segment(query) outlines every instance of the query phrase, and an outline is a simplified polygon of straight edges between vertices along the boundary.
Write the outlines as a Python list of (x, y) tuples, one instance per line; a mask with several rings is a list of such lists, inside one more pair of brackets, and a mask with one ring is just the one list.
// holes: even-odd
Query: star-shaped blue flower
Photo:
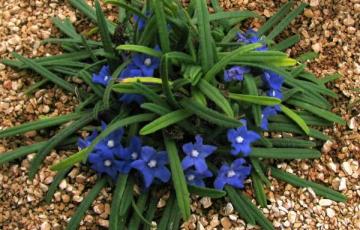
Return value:
[(234, 161), (230, 166), (227, 164), (223, 164), (219, 171), (218, 170), (218, 175), (214, 182), (214, 187), (217, 189), (221, 190), (223, 189), (225, 185), (230, 185), (236, 188), (244, 188), (244, 181), (249, 175), (251, 171), (251, 167), (247, 165), (245, 165), (246, 161), (242, 158), (239, 158)]
[(205, 171), (201, 173), (195, 170), (191, 169), (185, 171), (185, 177), (188, 184), (201, 187), (205, 187), (205, 184), (204, 179), (207, 178), (212, 177), (213, 175), (209, 170), (205, 170)]
[(238, 80), (236, 81), (242, 81), (244, 77), (244, 73), (245, 74), (250, 72), (250, 69), (246, 67), (236, 66), (233, 67), (229, 69), (224, 71), (224, 81), (227, 82)]
[(259, 37), (258, 33), (252, 29), (248, 29), (245, 33), (237, 33), (238, 42), (242, 42), (246, 44), (260, 43), (264, 44), (263, 46), (256, 49), (258, 51), (264, 51), (268, 50), (268, 49), (263, 39)]
[(122, 168), (118, 170), (122, 173), (128, 173), (131, 169), (131, 163), (134, 161), (139, 159), (141, 151), (142, 146), (142, 142), (140, 138), (136, 136), (135, 136), (131, 138), (129, 147), (123, 148), (115, 153), (117, 157), (123, 161), (124, 163), (123, 168)]
[[(90, 153), (88, 158), (88, 162), (89, 162), (91, 166), (89, 167), (95, 171), (100, 174), (105, 174), (109, 176), (114, 180), (116, 180), (119, 170), (123, 168), (125, 163), (125, 162), (119, 160), (115, 158), (114, 150), (109, 149), (104, 146), (101, 148), (99, 148), (95, 151)], [(120, 152), (121, 147), (118, 147)]]
[(203, 139), (200, 135), (196, 135), (195, 140), (197, 141), (194, 143), (187, 143), (182, 146), (182, 148), (184, 152), (187, 156), (184, 157), (182, 161), (182, 168), (185, 170), (191, 167), (191, 166), (195, 166), (195, 169), (200, 173), (205, 172), (208, 168), (206, 163), (205, 158), (212, 154), (217, 148), (217, 147), (210, 145), (204, 145), (203, 143)]
[(95, 74), (95, 72), (92, 76), (92, 82), (97, 83), (95, 84), (100, 84), (104, 86), (106, 86), (108, 83), (112, 78), (110, 71), (110, 69), (109, 65), (104, 65), (101, 69), (98, 74)]
[[(105, 146), (110, 149), (115, 148), (121, 146), (121, 140), (124, 134), (124, 129), (122, 128), (120, 128), (111, 133), (103, 139), (96, 145), (94, 149), (96, 150), (98, 148), (103, 148), (103, 146)], [(105, 130), (107, 126), (106, 123), (102, 121), (101, 123), (102, 129), (103, 130)]]
[(247, 128), (246, 124), (246, 120), (242, 119), (243, 120), (239, 120), (244, 124), (240, 127), (235, 129), (229, 129), (227, 135), (228, 141), (231, 143), (232, 147), (231, 154), (235, 156), (242, 152), (243, 156), (248, 156), (251, 152), (251, 143), (259, 139), (260, 139), (260, 135), (257, 133), (253, 131), (249, 131)]
[(279, 90), (273, 89), (269, 89), (271, 90), (268, 90), (266, 94), (267, 94), (267, 96), (272, 97), (279, 98), (277, 99), (282, 99), (283, 97), (283, 95), (281, 91)]
[(262, 78), (265, 83), (266, 81), (267, 86), (272, 90), (276, 90), (280, 91), (283, 83), (284, 81), (283, 77), (271, 71), (264, 71), (263, 77)]
[[(142, 76), (149, 77), (149, 76), (153, 76), (155, 70), (159, 67), (160, 61), (160, 59), (156, 57), (151, 56), (144, 54), (138, 53), (133, 56), (133, 62), (142, 72)], [(160, 51), (159, 45), (154, 48), (154, 50)]]
[(277, 114), (278, 112), (276, 108), (272, 106), (267, 106), (262, 109), (261, 120), (261, 125), (260, 127), (264, 130), (268, 130), (268, 118), (271, 116), (273, 116)]
[(149, 146), (144, 146), (141, 150), (140, 157), (139, 159), (131, 163), (131, 167), (137, 169), (143, 176), (146, 188), (149, 188), (150, 186), (156, 178), (165, 183), (169, 181), (171, 176), (170, 172), (165, 166), (168, 162), (167, 153), (163, 151), (158, 153), (155, 149)]

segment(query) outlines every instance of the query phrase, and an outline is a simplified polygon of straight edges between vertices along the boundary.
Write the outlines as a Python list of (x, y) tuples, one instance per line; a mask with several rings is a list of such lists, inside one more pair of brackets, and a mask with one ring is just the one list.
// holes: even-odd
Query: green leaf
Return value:
[(321, 154), (318, 150), (310, 149), (289, 148), (255, 148), (254, 146), (251, 153), (251, 157), (265, 158), (280, 159), (303, 159), (316, 158), (320, 158)]
[(161, 218), (158, 225), (158, 229), (161, 230), (167, 230), (168, 223), (172, 212), (177, 211), (178, 211), (174, 197), (173, 193), (170, 193), (170, 196), (166, 203), (166, 206), (161, 216)]
[(313, 52), (307, 52), (303, 54), (301, 54), (298, 58), (297, 56), (296, 60), (303, 63), (304, 62), (313, 60), (319, 56), (317, 53)]
[(290, 109), (287, 107), (283, 105), (280, 105), (281, 111), (291, 119), (297, 124), (298, 124), (301, 129), (308, 135), (310, 132), (310, 130), (306, 123), (298, 114), (294, 112)]
[(92, 203), (103, 188), (106, 186), (107, 182), (106, 178), (101, 178), (101, 179), (97, 181), (97, 182), (84, 199), (77, 208), (71, 219), (67, 226), (66, 230), (77, 230), (79, 225), (87, 210), (88, 210)]
[(177, 102), (173, 93), (170, 86), (169, 79), (169, 74), (170, 68), (169, 64), (170, 61), (167, 55), (166, 54), (161, 58), (160, 65), (160, 73), (163, 85), (162, 83), (162, 85), (163, 91), (166, 97), (168, 102), (174, 107), (176, 107), (178, 106), (178, 102)]
[(69, 91), (73, 93), (75, 93), (75, 86), (71, 84), (63, 79), (57, 76), (45, 68), (34, 61), (30, 59), (25, 58), (20, 55), (16, 53), (12, 53), (13, 56), (18, 59), (25, 64), (34, 71), (41, 75), (43, 77), (51, 81), (62, 88)]
[(188, 185), (189, 192), (192, 194), (198, 195), (202, 197), (208, 197), (216, 199), (219, 198), (224, 197), (226, 194), (226, 192), (222, 190), (213, 189), (211, 188), (201, 187), (190, 185)]
[(235, 209), (239, 214), (248, 224), (255, 225), (255, 218), (252, 214), (249, 208), (243, 201), (236, 192), (236, 191), (233, 187), (227, 186), (225, 186), (225, 191), (226, 191), (231, 202), (234, 206)]
[(336, 72), (336, 73), (328, 75), (321, 79), (318, 79), (322, 82), (321, 83), (325, 84), (332, 81), (336, 80), (342, 77), (342, 75)]
[(259, 204), (262, 208), (266, 208), (267, 204), (266, 194), (265, 193), (262, 182), (257, 174), (253, 173), (251, 175), (252, 185), (254, 189), (256, 199)]
[(275, 178), (289, 183), (295, 186), (302, 187), (311, 187), (317, 195), (319, 195), (333, 200), (339, 202), (346, 202), (347, 199), (346, 196), (327, 187), (307, 180), (298, 177), (294, 175), (275, 168), (273, 167), (269, 167), (271, 171), (271, 175)]
[(296, 34), (278, 43), (271, 47), (271, 49), (276, 50), (282, 51), (286, 50), (286, 49), (291, 47), (300, 41), (301, 37), (297, 34)]
[(230, 98), (234, 100), (242, 101), (251, 103), (255, 104), (260, 105), (272, 106), (277, 105), (281, 103), (281, 100), (277, 98), (265, 96), (258, 96), (242, 94), (229, 93), (228, 96)]
[(205, 0), (198, 0), (193, 2), (195, 2), (197, 19), (198, 24), (199, 36), (199, 45), (200, 43), (199, 52), (199, 58), (204, 72), (207, 72), (213, 65), (216, 59), (216, 58), (213, 47), (214, 43), (214, 41), (211, 35), (211, 32), (209, 16), (207, 5), (207, 1)]
[(58, 17), (53, 17), (52, 20), (53, 24), (58, 28), (65, 34), (70, 37), (74, 38), (75, 39), (80, 39), (80, 35), (76, 32), (76, 30), (72, 25), (72, 24), (68, 18), (67, 18), (64, 20), (63, 20)]
[(269, 140), (271, 142), (274, 147), (289, 148), (311, 148), (316, 147), (316, 143), (311, 141), (293, 138), (272, 138), (270, 139), (266, 139)]
[(118, 177), (113, 195), (111, 206), (110, 216), (109, 223), (109, 228), (113, 230), (120, 230), (119, 221), (119, 207), (126, 187), (128, 176), (127, 174), (120, 174)]
[(151, 112), (161, 115), (164, 115), (170, 113), (170, 110), (167, 108), (157, 104), (153, 103), (143, 103), (139, 106), (142, 108), (150, 111)]
[(99, 135), (93, 140), (91, 145), (88, 147), (76, 153), (56, 164), (51, 167), (51, 170), (57, 171), (68, 167), (73, 165), (86, 159), (88, 155), (100, 141), (114, 131), (122, 127), (136, 123), (152, 120), (155, 116), (154, 114), (140, 114), (117, 120), (109, 125), (108, 125), (106, 129), (102, 131), (100, 135)]
[(184, 221), (188, 220), (190, 216), (191, 212), (190, 207), (190, 201), (189, 197), (190, 197), (183, 170), (181, 164), (178, 152), (176, 145), (174, 141), (167, 138), (165, 134), (163, 134), (164, 142), (169, 159), (172, 177), (173, 184), (175, 189), (177, 201), (178, 205)]
[[(103, 43), (103, 47), (106, 53), (108, 53), (113, 56), (114, 54), (115, 56), (115, 50), (114, 50), (111, 38), (110, 33), (107, 26), (107, 22), (103, 11), (102, 10), (98, 0), (95, 1), (96, 16), (102, 43)], [(107, 59), (111, 70), (114, 70), (115, 68), (116, 63), (113, 58), (109, 58), (109, 56)]]
[(31, 163), (29, 171), (29, 179), (33, 179), (45, 157), (58, 145), (75, 132), (89, 123), (94, 119), (94, 117), (92, 113), (88, 113), (88, 114), (83, 116), (82, 118), (78, 120), (73, 122), (72, 124), (61, 130), (48, 141), (46, 145), (42, 147), (31, 161)]
[(208, 108), (200, 103), (190, 99), (185, 99), (180, 102), (180, 103), (185, 109), (195, 114), (201, 118), (210, 122), (218, 125), (222, 127), (233, 128), (242, 126), (241, 122), (233, 118), (231, 118), (213, 110)]
[[(301, 129), (296, 125), (284, 123), (269, 123), (268, 127), (269, 129), (269, 131), (276, 132), (289, 132), (299, 134), (304, 134), (304, 131)], [(315, 129), (310, 128), (309, 136), (312, 137), (325, 141), (330, 139), (328, 136), (319, 131)]]
[(326, 120), (336, 122), (339, 124), (344, 125), (346, 125), (346, 123), (343, 119), (336, 115), (326, 110), (321, 109), (304, 102), (296, 101), (292, 99), (291, 99), (286, 102), (297, 107), (302, 108), (309, 112), (314, 114)]
[(263, 170), (261, 166), (260, 160), (256, 158), (250, 157), (251, 165), (254, 170), (259, 177), (263, 182), (264, 183), (268, 186), (271, 186), (271, 183)]
[(158, 51), (148, 47), (139, 45), (125, 44), (127, 45), (120, 45), (116, 48), (119, 50), (129, 51), (134, 52), (142, 53), (151, 56), (161, 58), (162, 54), (162, 52)]
[[(256, 13), (251, 11), (228, 11), (226, 12), (219, 12), (212, 14), (209, 15), (209, 21), (214, 21), (221, 20), (226, 21), (227, 19), (230, 23), (229, 24), (230, 26), (252, 17), (258, 17), (260, 16)], [(234, 19), (232, 20), (228, 20), (229, 19)]]
[[(133, 190), (134, 188), (134, 182), (132, 178), (128, 176), (128, 180), (119, 205), (118, 210), (118, 215), (119, 215), (121, 219), (125, 217), (131, 205), (131, 202), (133, 198), (134, 194)], [(119, 221), (121, 221), (120, 219)], [(121, 228), (121, 225), (120, 226)]]
[(43, 142), (37, 143), (26, 146), (21, 147), (17, 148), (16, 149), (5, 153), (1, 153), (0, 156), (0, 165), (2, 165), (3, 164), (25, 156), (30, 153), (33, 153), (37, 151), (43, 147), (47, 142), (45, 141)]
[(156, 119), (142, 128), (140, 131), (140, 135), (147, 135), (153, 133), (157, 131), (165, 128), (169, 126), (177, 123), (191, 116), (192, 115), (191, 113), (186, 111), (187, 110), (177, 110), (172, 112), (171, 112)]
[(308, 4), (302, 3), (301, 3), (299, 7), (298, 7), (290, 13), (274, 27), (274, 28), (267, 36), (268, 39), (273, 39), (285, 29), (291, 22), (293, 20), (302, 12), (307, 5)]
[(137, 203), (135, 203), (134, 198), (132, 199), (131, 200), (132, 207), (135, 212), (133, 212), (133, 214), (130, 220), (128, 225), (129, 229), (139, 229), (140, 225), (140, 220), (144, 220), (142, 221), (147, 224), (152, 225), (151, 223), (150, 223), (143, 217), (142, 212), (144, 211), (146, 203), (148, 196), (148, 192), (145, 192), (141, 193), (137, 201)]
[(165, 100), (158, 94), (148, 86), (144, 84), (140, 83), (133, 83), (133, 87), (138, 90), (143, 92), (143, 94), (148, 100), (153, 102), (154, 103), (158, 104), (166, 108), (168, 108), (169, 107)]
[[(244, 84), (246, 88), (250, 95), (258, 96), (258, 91), (256, 83), (254, 78), (250, 75), (245, 75), (244, 80)], [(260, 105), (255, 105), (257, 104), (250, 106), (252, 107), (252, 111), (254, 118), (255, 123), (257, 127), (260, 127), (261, 125), (262, 117), (262, 113)]]
[(62, 180), (63, 180), (68, 173), (72, 167), (69, 167), (69, 168), (59, 171), (54, 178), (54, 179), (50, 186), (49, 187), (47, 192), (45, 198), (46, 203), (50, 204), (51, 201), (53, 196)]
[[(155, 196), (153, 195), (148, 205), (145, 218), (151, 222), (152, 222), (153, 218), (154, 219), (156, 211), (157, 211), (157, 207), (158, 201), (159, 199)], [(143, 230), (150, 230), (151, 228), (151, 226), (147, 225), (143, 227)]]
[(105, 0), (104, 3), (107, 4), (111, 4), (116, 5), (120, 7), (125, 9), (125, 10), (134, 14), (144, 19), (147, 19), (147, 17), (139, 10), (131, 5), (124, 2), (125, 1), (117, 0)]
[(215, 87), (206, 81), (202, 79), (199, 83), (198, 86), (202, 93), (203, 93), (212, 101), (218, 106), (230, 117), (234, 117), (234, 113), (229, 103), (220, 91)]
[[(262, 46), (263, 45), (259, 43), (255, 43), (253, 44), (245, 45), (231, 52), (227, 55), (222, 57), (217, 63), (209, 68), (209, 70), (204, 77), (204, 79), (208, 81), (212, 81), (216, 75), (218, 73), (224, 69), (229, 63), (238, 57), (244, 54)], [(204, 58), (208, 58), (210, 57), (206, 57)]]
[(78, 113), (74, 112), (76, 113), (71, 113), (66, 115), (56, 116), (58, 117), (41, 118), (38, 120), (26, 123), (0, 131), (0, 138), (10, 137), (13, 136), (24, 133), (29, 131), (42, 129), (55, 126), (74, 120), (78, 119), (82, 117), (86, 114), (86, 112)]
[(270, 30), (274, 26), (283, 18), (284, 18), (291, 8), (293, 4), (293, 0), (290, 1), (282, 6), (275, 14), (262, 25), (258, 31), (258, 35), (260, 36), (264, 34)]
[(152, 11), (153, 9), (155, 15), (158, 32), (160, 41), (161, 48), (164, 53), (170, 52), (170, 44), (168, 28), (166, 18), (164, 5), (163, 0), (153, 0), (151, 1), (152, 5)]

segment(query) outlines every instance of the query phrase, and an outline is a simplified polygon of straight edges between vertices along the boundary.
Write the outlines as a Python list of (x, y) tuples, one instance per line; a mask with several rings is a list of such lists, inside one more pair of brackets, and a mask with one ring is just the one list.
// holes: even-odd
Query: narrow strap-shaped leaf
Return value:
[(147, 47), (145, 46), (129, 44), (125, 44), (127, 45), (120, 45), (116, 48), (119, 50), (129, 51), (134, 52), (142, 53), (151, 56), (161, 58), (162, 54), (162, 52), (155, 50), (152, 48)]
[(211, 30), (210, 26), (209, 15), (207, 5), (207, 1), (205, 0), (198, 0), (193, 2), (195, 2), (195, 3), (199, 34), (199, 40), (200, 46), (199, 50), (200, 54), (200, 61), (204, 72), (207, 72), (213, 65), (215, 61), (215, 56), (213, 46), (212, 44), (214, 43), (213, 39), (211, 35)]
[(149, 110), (149, 111), (160, 115), (164, 115), (171, 112), (170, 111), (169, 109), (157, 104), (153, 103), (142, 103), (140, 107), (144, 109)]
[(134, 88), (139, 89), (137, 90), (145, 92), (143, 94), (148, 100), (153, 102), (154, 103), (161, 105), (164, 107), (168, 108), (169, 107), (165, 100), (158, 94), (153, 91), (150, 87), (144, 84), (140, 83), (133, 83)]
[(8, 152), (0, 154), (0, 165), (12, 161), (16, 159), (21, 158), (25, 156), (30, 153), (33, 153), (37, 151), (43, 147), (47, 142), (45, 141), (43, 142), (37, 143), (26, 146), (20, 147)]
[(121, 200), (123, 197), (124, 192), (126, 187), (128, 175), (126, 174), (122, 174), (118, 176), (118, 177), (112, 199), (110, 215), (109, 224), (109, 228), (112, 230), (120, 230), (119, 221), (119, 208)]
[(129, 229), (139, 229), (141, 220), (145, 223), (151, 225), (143, 216), (143, 214), (142, 214), (145, 208), (149, 192), (144, 192), (142, 193), (141, 193), (135, 204), (134, 198), (132, 198), (131, 202), (133, 210), (135, 211), (132, 216), (129, 222), (129, 226), (128, 224)]
[[(315, 115), (307, 115), (303, 113), (299, 114), (302, 118), (308, 125), (321, 126), (331, 126), (333, 123), (317, 116)], [(269, 118), (270, 121), (285, 123), (292, 123), (294, 122), (287, 117), (283, 115), (278, 114)]]
[(101, 134), (95, 138), (90, 146), (76, 153), (56, 164), (51, 167), (51, 169), (57, 171), (66, 168), (84, 160), (86, 160), (87, 156), (100, 141), (111, 133), (120, 128), (129, 125), (136, 123), (138, 123), (151, 120), (156, 116), (155, 114), (151, 114), (147, 113), (149, 114), (141, 114), (132, 116), (122, 119), (122, 118), (118, 120), (107, 126), (107, 128), (101, 132)]
[[(126, 216), (131, 205), (131, 201), (133, 200), (134, 191), (133, 193), (134, 182), (132, 178), (128, 176), (128, 180), (124, 191), (122, 197), (119, 198), (121, 199), (120, 201), (118, 209), (118, 214), (120, 218), (120, 219), (119, 223), (120, 222), (122, 221), (120, 220)], [(118, 226), (121, 227), (121, 226), (122, 225)]]
[(59, 171), (54, 178), (54, 179), (50, 186), (49, 187), (45, 197), (45, 201), (49, 204), (51, 201), (53, 196), (62, 180), (64, 179), (72, 167), (69, 167), (69, 168)]
[(293, 96), (300, 93), (303, 93), (304, 91), (303, 89), (296, 87), (285, 91), (284, 89), (283, 93), (283, 97), (282, 101), (286, 101)]
[(0, 131), (0, 138), (10, 137), (15, 135), (24, 133), (29, 131), (42, 129), (59, 125), (68, 122), (72, 120), (75, 120), (80, 118), (86, 114), (86, 112), (81, 112), (83, 113), (72, 113), (55, 117), (48, 118), (44, 118), (34, 121), (26, 123)]
[(45, 78), (31, 85), (27, 88), (26, 89), (24, 92), (24, 94), (29, 95), (30, 95), (39, 88), (47, 83), (48, 83), (49, 80)]
[[(268, 124), (269, 131), (278, 132), (290, 132), (298, 134), (304, 134), (303, 130), (301, 129), (296, 125), (284, 123), (269, 123), (269, 126)], [(312, 137), (325, 141), (330, 139), (330, 137), (315, 129), (310, 128), (309, 136)]]
[(212, 101), (218, 106), (230, 117), (234, 117), (234, 113), (229, 103), (223, 95), (217, 88), (213, 86), (205, 80), (201, 79), (198, 85), (198, 86), (202, 93), (203, 93)]
[[(271, 47), (271, 49), (276, 50), (283, 51), (290, 47), (291, 47), (300, 41), (300, 35), (296, 34), (278, 43)], [(298, 58), (297, 60), (299, 61)]]
[(334, 81), (342, 77), (342, 75), (337, 72), (336, 73), (328, 75), (321, 79), (318, 79), (324, 84), (325, 84), (329, 82)]
[(58, 17), (53, 17), (52, 20), (53, 24), (58, 28), (65, 34), (70, 37), (75, 38), (73, 39), (80, 38), (80, 36), (76, 31), (74, 27), (72, 25), (69, 19), (62, 20)]
[(239, 190), (238, 194), (240, 198), (244, 203), (250, 210), (250, 211), (254, 217), (256, 222), (264, 229), (267, 230), (273, 230), (275, 229), (272, 224), (263, 214), (251, 201), (250, 198), (241, 191), (241, 193)]
[[(113, 47), (111, 38), (110, 33), (107, 26), (107, 22), (103, 11), (102, 10), (98, 0), (96, 0), (95, 3), (96, 14), (97, 22), (99, 29), (99, 30), (101, 37), (101, 42), (102, 40), (104, 50), (111, 55), (115, 55), (115, 51)], [(108, 62), (112, 71), (113, 69), (114, 71), (115, 67), (116, 64), (113, 58), (107, 58)]]
[(62, 88), (69, 91), (73, 93), (75, 93), (75, 86), (61, 78), (57, 76), (42, 66), (30, 59), (24, 57), (16, 53), (13, 53), (12, 55), (19, 60), (24, 63), (30, 68), (34, 71), (41, 75), (43, 77), (51, 81)]
[(163, 0), (151, 0), (153, 10), (155, 15), (158, 32), (162, 51), (165, 53), (170, 51), (170, 44), (168, 28), (166, 18), (164, 5)]
[(316, 143), (311, 141), (293, 138), (270, 138), (272, 139), (268, 139), (273, 145), (274, 147), (287, 148), (311, 148), (316, 147)]
[(255, 225), (255, 218), (252, 214), (249, 208), (239, 197), (234, 188), (229, 186), (225, 186), (225, 190), (227, 193), (229, 198), (235, 209), (239, 214), (248, 224)]
[(166, 97), (168, 102), (174, 107), (176, 107), (178, 106), (178, 102), (177, 102), (173, 93), (170, 87), (169, 79), (170, 63), (169, 63), (170, 61), (167, 55), (166, 54), (161, 58), (160, 67), (160, 72), (162, 81), (162, 85), (163, 91)]
[(189, 192), (192, 194), (198, 195), (202, 197), (208, 197), (216, 199), (219, 198), (224, 197), (226, 194), (226, 192), (222, 190), (213, 189), (211, 188), (201, 187), (190, 185), (188, 185)]
[(305, 121), (296, 113), (287, 107), (283, 105), (280, 105), (281, 111), (291, 119), (307, 134), (309, 134), (310, 130)]
[(66, 230), (74, 230), (78, 229), (78, 225), (79, 225), (86, 212), (89, 208), (99, 193), (100, 193), (101, 189), (105, 187), (107, 183), (107, 179), (106, 178), (102, 178), (97, 181), (97, 182), (84, 199), (81, 203), (77, 208), (71, 219), (67, 226)]
[(346, 123), (343, 119), (329, 111), (318, 108), (307, 103), (296, 101), (292, 99), (291, 99), (286, 102), (290, 104), (306, 110), (309, 112), (314, 114), (326, 120), (331, 121), (339, 123), (337, 124), (345, 125)]
[(235, 100), (247, 102), (255, 104), (260, 105), (272, 106), (277, 105), (281, 103), (281, 100), (277, 98), (265, 96), (261, 96), (249, 95), (243, 94), (229, 93), (227, 96), (232, 99)]
[(295, 186), (304, 187), (311, 187), (314, 191), (317, 194), (324, 197), (340, 202), (346, 202), (347, 199), (346, 196), (327, 187), (307, 180), (298, 177), (290, 173), (288, 173), (273, 167), (269, 167), (271, 171), (271, 175), (275, 178), (289, 183)]
[(310, 149), (289, 148), (257, 148), (254, 147), (251, 153), (251, 157), (265, 158), (280, 159), (303, 159), (314, 158), (318, 158), (322, 155), (321, 154), (318, 150)]
[(181, 109), (182, 110), (177, 110), (169, 113), (158, 118), (146, 125), (139, 131), (140, 135), (147, 135), (155, 132), (177, 123), (193, 115), (189, 112), (185, 110)]
[(226, 67), (226, 65), (227, 65), (237, 57), (241, 56), (241, 55), (256, 49), (262, 46), (260, 43), (253, 43), (255, 44), (251, 44), (243, 46), (231, 52), (227, 55), (221, 58), (216, 64), (211, 67), (204, 77), (204, 79), (208, 81), (212, 81), (216, 75), (218, 73)]
[(94, 117), (92, 113), (87, 113), (89, 114), (85, 115), (80, 119), (73, 122), (72, 124), (61, 130), (48, 141), (47, 144), (40, 149), (31, 162), (30, 168), (29, 171), (29, 178), (32, 179), (34, 178), (43, 160), (51, 151), (53, 149), (65, 139), (92, 121)]
[(297, 56), (296, 60), (303, 63), (304, 62), (313, 60), (319, 56), (319, 54), (314, 52), (307, 52), (303, 54), (301, 54), (298, 58)]
[[(250, 75), (245, 75), (244, 80), (245, 86), (250, 95), (258, 96), (258, 91), (256, 83), (254, 78)], [(252, 106), (252, 111), (254, 118), (255, 123), (257, 127), (261, 127), (262, 113), (260, 105), (255, 105), (257, 104), (253, 105)]]
[(178, 152), (176, 145), (174, 141), (167, 138), (165, 134), (163, 134), (164, 143), (168, 154), (173, 182), (176, 194), (177, 202), (184, 221), (188, 220), (190, 216), (190, 204), (189, 193), (184, 174), (181, 164)]
[(170, 214), (171, 214), (169, 218), (168, 223), (166, 229), (169, 230), (177, 230), (179, 229), (180, 221), (182, 216), (180, 212), (176, 211), (178, 210), (178, 206), (175, 202), (172, 210)]
[(166, 203), (166, 206), (161, 216), (161, 218), (158, 225), (158, 229), (161, 230), (167, 230), (167, 226), (169, 221), (170, 215), (171, 217), (171, 212), (175, 210), (174, 207), (176, 204), (175, 199), (173, 194), (172, 192), (169, 198)]
[(185, 99), (180, 102), (180, 103), (185, 109), (197, 115), (201, 118), (210, 122), (218, 125), (222, 127), (233, 128), (242, 126), (241, 122), (233, 118), (231, 118), (211, 109), (210, 109), (205, 106), (194, 100), (189, 99)]
[(267, 204), (266, 195), (263, 186), (262, 182), (259, 177), (256, 173), (252, 173), (251, 175), (252, 185), (254, 189), (256, 199), (259, 205), (263, 208), (265, 208)]
[(267, 36), (268, 39), (273, 39), (279, 34), (289, 25), (291, 21), (303, 11), (307, 5), (308, 4), (302, 3), (301, 3), (299, 7), (298, 7), (290, 13), (274, 27), (274, 28)]
[(293, 4), (293, 0), (290, 0), (289, 2), (285, 4), (269, 19), (262, 25), (258, 31), (258, 35), (260, 36), (266, 33), (267, 32), (274, 26), (283, 18), (284, 18), (291, 8)]
[[(156, 211), (157, 211), (157, 207), (158, 199), (155, 195), (152, 195), (148, 205), (145, 218), (150, 221), (151, 224), (152, 222), (153, 218), (154, 219)], [(143, 230), (150, 230), (152, 225), (145, 225), (143, 228)]]
[(259, 177), (263, 182), (265, 184), (270, 187), (271, 183), (263, 170), (260, 163), (260, 160), (256, 158), (250, 157), (251, 165), (254, 170)]

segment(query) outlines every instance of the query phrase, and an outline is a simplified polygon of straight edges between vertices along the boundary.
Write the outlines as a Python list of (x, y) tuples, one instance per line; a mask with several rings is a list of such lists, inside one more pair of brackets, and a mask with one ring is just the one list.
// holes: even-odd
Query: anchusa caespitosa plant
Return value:
[[(302, 179), (273, 167), (271, 159), (300, 159), (320, 157), (319, 147), (328, 137), (312, 127), (328, 126), (335, 122), (344, 124), (343, 120), (329, 111), (331, 106), (325, 97), (336, 97), (335, 93), (325, 87), (326, 80), (319, 80), (305, 69), (305, 61), (313, 57), (313, 53), (307, 53), (292, 59), (283, 51), (299, 41), (298, 34), (279, 41), (278, 36), (293, 19), (302, 12), (307, 4), (301, 4), (292, 11), (293, 1), (289, 2), (257, 30), (241, 27), (242, 21), (258, 16), (254, 13), (246, 11), (224, 12), (215, 0), (211, 1), (215, 13), (209, 14), (206, 0), (192, 0), (186, 8), (176, 0), (157, 0), (139, 1), (105, 0), (105, 3), (117, 6), (119, 10), (118, 22), (114, 23), (107, 20), (97, 1), (94, 9), (83, 0), (68, 1), (98, 26), (86, 34), (79, 34), (67, 19), (54, 18), (53, 22), (63, 33), (63, 37), (48, 39), (44, 42), (59, 43), (64, 50), (63, 54), (29, 60), (14, 52), (15, 60), (3, 60), (5, 64), (21, 69), (31, 69), (45, 78), (30, 89), (28, 93), (50, 82), (76, 95), (80, 102), (78, 108), (70, 114), (42, 119), (0, 131), (0, 138), (10, 137), (32, 130), (40, 130), (71, 122), (70, 125), (63, 126), (47, 141), (34, 144), (0, 155), (0, 163), (11, 161), (30, 153), (37, 152), (31, 163), (29, 177), (33, 179), (43, 160), (53, 149), (74, 145), (78, 147), (78, 152), (51, 167), (58, 173), (49, 189), (46, 200), (50, 201), (59, 183), (76, 163), (82, 163), (98, 173), (98, 181), (79, 206), (69, 223), (68, 229), (76, 229), (86, 211), (104, 186), (114, 186), (109, 228), (149, 229), (152, 221), (157, 221), (159, 229), (177, 229), (181, 218), (186, 221), (190, 215), (190, 194), (218, 198), (227, 196), (243, 219), (250, 224), (259, 224), (265, 229), (273, 229), (272, 225), (262, 214), (243, 190), (253, 188), (257, 204), (264, 208), (267, 204), (264, 188), (270, 184), (267, 174), (296, 186), (310, 187), (319, 195), (338, 201), (345, 201), (345, 196), (324, 186)], [(162, 214), (156, 214), (157, 195), (154, 191), (167, 185), (172, 193)], [(133, 194), (133, 184), (139, 185), (142, 191), (140, 197)], [(83, 83), (76, 85), (65, 79), (79, 77)], [(290, 137), (271, 136), (273, 132), (291, 133)], [(87, 137), (78, 137), (78, 131), (91, 130)], [(92, 39), (95, 32), (100, 35), (98, 39)]]

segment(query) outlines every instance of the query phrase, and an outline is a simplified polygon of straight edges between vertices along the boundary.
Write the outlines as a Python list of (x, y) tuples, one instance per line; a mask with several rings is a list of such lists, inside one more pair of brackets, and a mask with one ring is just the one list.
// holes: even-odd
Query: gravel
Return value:
[[(355, 103), (359, 98), (359, 93), (353, 90), (360, 87), (360, 37), (359, 23), (360, 15), (360, 2), (356, 0), (309, 0), (310, 7), (284, 33), (284, 37), (298, 32), (302, 37), (300, 43), (287, 51), (292, 56), (312, 50), (319, 53), (319, 57), (309, 64), (309, 69), (320, 78), (339, 71), (344, 77), (327, 86), (340, 95), (338, 99), (332, 101), (334, 107), (333, 111), (343, 117), (347, 122), (347, 126), (333, 126), (323, 131), (334, 138), (330, 141), (326, 142), (322, 149), (323, 154), (321, 158), (313, 161), (302, 160), (278, 163), (279, 168), (310, 180), (325, 184), (344, 193), (348, 198), (347, 204), (339, 203), (317, 196), (310, 188), (297, 188), (271, 178), (272, 185), (266, 191), (269, 202), (267, 207), (262, 210), (278, 229), (360, 229), (360, 187), (359, 183), (360, 137), (360, 105)], [(96, 175), (85, 167), (75, 167), (67, 178), (62, 181), (52, 203), (47, 204), (42, 200), (55, 175), (48, 167), (71, 153), (66, 151), (53, 151), (45, 160), (44, 165), (33, 181), (28, 180), (27, 172), (32, 155), (28, 155), (25, 159), (0, 167), (0, 229), (63, 229), (76, 208), (96, 180)], [(51, 55), (62, 52), (57, 46), (40, 44), (42, 40), (59, 33), (51, 24), (51, 18), (55, 16), (62, 18), (69, 17), (81, 32), (87, 29), (92, 25), (63, 1), (44, 1), (0, 0), (0, 58), (10, 57), (11, 52), (15, 51), (28, 57)], [(29, 96), (23, 94), (24, 90), (41, 78), (26, 71), (18, 72), (0, 64), (0, 129), (37, 119), (42, 116), (55, 116), (73, 111), (77, 103), (76, 96), (67, 94), (57, 87), (48, 86)], [(260, 229), (256, 226), (247, 225), (240, 218), (229, 201), (193, 197), (191, 220), (182, 224), (182, 229)], [(111, 192), (108, 188), (102, 190), (83, 220), (80, 229), (94, 229), (107, 228), (111, 198)], [(254, 10), (268, 19), (286, 1), (244, 0), (222, 0), (221, 5), (227, 9), (243, 9)], [(30, 132), (20, 137), (0, 141), (0, 153), (25, 145), (43, 140), (48, 136), (37, 132)], [(249, 26), (257, 28), (263, 23), (259, 19), (249, 22)], [(158, 207), (163, 209), (169, 194), (159, 201)], [(251, 190), (246, 190), (247, 194), (252, 195)]]

